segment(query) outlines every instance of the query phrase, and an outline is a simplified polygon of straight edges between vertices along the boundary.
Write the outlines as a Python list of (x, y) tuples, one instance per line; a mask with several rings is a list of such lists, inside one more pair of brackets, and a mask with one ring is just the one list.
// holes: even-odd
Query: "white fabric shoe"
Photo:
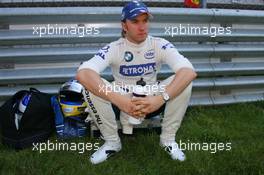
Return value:
[(111, 156), (115, 154), (115, 153), (120, 151), (122, 146), (121, 147), (121, 142), (119, 141), (115, 142), (111, 141), (107, 141), (95, 152), (94, 152), (90, 158), (90, 162), (93, 164), (98, 164), (104, 161)]
[(171, 141), (169, 142), (160, 142), (160, 146), (163, 147), (166, 152), (170, 155), (173, 160), (185, 161), (184, 160), (186, 159), (185, 155), (182, 151), (178, 146), (178, 145), (175, 141)]

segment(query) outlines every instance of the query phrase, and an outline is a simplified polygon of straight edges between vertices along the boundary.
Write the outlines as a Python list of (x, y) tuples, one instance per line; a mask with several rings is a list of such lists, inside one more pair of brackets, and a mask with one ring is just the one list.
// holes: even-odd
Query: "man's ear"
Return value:
[(122, 28), (126, 33), (127, 31), (127, 26), (126, 22), (121, 22)]

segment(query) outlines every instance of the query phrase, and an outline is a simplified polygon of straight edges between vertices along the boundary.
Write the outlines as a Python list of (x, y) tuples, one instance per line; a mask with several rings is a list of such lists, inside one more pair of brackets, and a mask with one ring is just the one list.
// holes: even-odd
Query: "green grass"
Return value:
[[(123, 146), (122, 151), (104, 163), (94, 166), (89, 163), (88, 158), (92, 151), (86, 151), (82, 154), (77, 151), (45, 151), (42, 153), (28, 149), (17, 152), (0, 145), (0, 172), (5, 175), (10, 174), (28, 175), (33, 174), (110, 174), (129, 174), (133, 175), (164, 174), (168, 175), (177, 174), (264, 174), (264, 102), (238, 104), (226, 106), (208, 107), (193, 107), (188, 110), (181, 127), (177, 134), (177, 141), (200, 143), (231, 143), (231, 151), (222, 150), (212, 154), (211, 151), (186, 150), (187, 161), (183, 162), (173, 161), (159, 146), (159, 137), (157, 133), (153, 131), (145, 132), (137, 132), (135, 137), (129, 138), (128, 137), (122, 138)], [(80, 138), (82, 139), (67, 140), (67, 142), (98, 142), (102, 143), (102, 141), (88, 138)], [(55, 143), (57, 138), (53, 137), (51, 140)]]

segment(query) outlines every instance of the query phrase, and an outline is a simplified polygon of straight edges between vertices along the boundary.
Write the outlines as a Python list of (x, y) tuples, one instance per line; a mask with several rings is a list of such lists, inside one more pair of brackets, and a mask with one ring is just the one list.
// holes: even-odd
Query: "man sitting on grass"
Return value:
[[(160, 136), (160, 144), (168, 152), (172, 159), (176, 159), (181, 161), (185, 160), (185, 154), (179, 149), (175, 139), (176, 133), (180, 126), (188, 105), (191, 94), (192, 86), (192, 81), (196, 76), (193, 66), (186, 58), (181, 55), (173, 45), (165, 39), (154, 37), (148, 35), (149, 19), (151, 16), (145, 4), (137, 1), (132, 1), (125, 5), (122, 11), (121, 23), (122, 25), (122, 38), (109, 44), (101, 49), (95, 56), (81, 65), (78, 70), (76, 78), (87, 90), (85, 97), (89, 104), (90, 112), (91, 116), (100, 130), (105, 141), (104, 145), (99, 148), (91, 157), (90, 160), (94, 165), (103, 162), (111, 155), (121, 150), (121, 144), (114, 112), (112, 108), (112, 103), (121, 110), (120, 120), (122, 125), (123, 133), (128, 134), (132, 134), (133, 127), (128, 121), (128, 117), (143, 118), (148, 114), (152, 113), (158, 110), (165, 104), (164, 118), (162, 124), (162, 132)], [(164, 88), (157, 91), (154, 87), (146, 97), (139, 97), (131, 98), (131, 93), (130, 89), (122, 88), (123, 85), (128, 86), (136, 84), (142, 78), (146, 85), (164, 87)], [(121, 87), (122, 91), (116, 92), (114, 90), (106, 91), (113, 88), (113, 82), (112, 84), (100, 77), (99, 73), (109, 66), (112, 70), (115, 84)], [(162, 63), (167, 63), (176, 74), (161, 82), (157, 82), (157, 74), (160, 69)]]

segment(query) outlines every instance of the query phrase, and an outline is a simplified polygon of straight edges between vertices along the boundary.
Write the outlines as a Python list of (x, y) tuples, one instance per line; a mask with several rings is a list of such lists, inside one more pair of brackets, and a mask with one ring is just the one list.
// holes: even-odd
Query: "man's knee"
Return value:
[(172, 101), (176, 101), (175, 102), (180, 100), (181, 101), (186, 101), (187, 99), (187, 102), (190, 98), (192, 93), (192, 83), (190, 83), (180, 94), (173, 99), (172, 100)]

